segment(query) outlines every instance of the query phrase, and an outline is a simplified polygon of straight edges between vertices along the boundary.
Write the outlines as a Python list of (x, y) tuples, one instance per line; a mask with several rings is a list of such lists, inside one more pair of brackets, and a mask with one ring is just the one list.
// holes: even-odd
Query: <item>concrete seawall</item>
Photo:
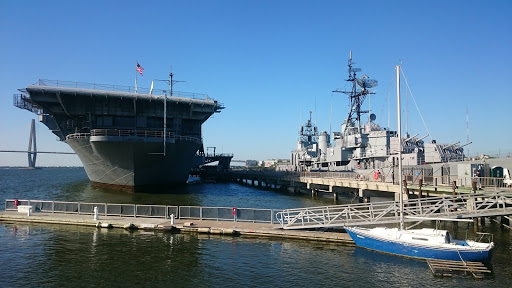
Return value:
[(64, 214), (37, 212), (33, 213), (29, 217), (27, 214), (14, 211), (0, 211), (0, 222), (13, 223), (32, 223), (55, 224), (90, 226), (104, 229), (108, 228), (115, 229), (141, 229), (148, 230), (185, 232), (214, 234), (235, 235), (254, 237), (266, 237), (296, 239), (310, 241), (333, 242), (345, 245), (355, 245), (350, 237), (347, 233), (314, 231), (303, 231), (283, 230), (278, 224), (242, 222), (220, 221), (191, 220), (191, 219), (184, 220), (176, 219), (172, 225), (170, 219), (152, 218), (105, 216), (100, 216), (98, 220), (94, 220), (92, 215)]

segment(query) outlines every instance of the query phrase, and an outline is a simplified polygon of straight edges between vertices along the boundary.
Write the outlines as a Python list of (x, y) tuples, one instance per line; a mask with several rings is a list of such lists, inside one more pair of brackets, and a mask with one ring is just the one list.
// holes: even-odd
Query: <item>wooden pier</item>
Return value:
[(493, 272), (487, 268), (483, 263), (479, 262), (472, 262), (458, 261), (444, 260), (428, 259), (427, 262), (432, 273), (436, 276), (452, 276), (455, 274), (471, 274), (475, 278), (479, 279), (485, 277), (486, 274), (490, 274)]

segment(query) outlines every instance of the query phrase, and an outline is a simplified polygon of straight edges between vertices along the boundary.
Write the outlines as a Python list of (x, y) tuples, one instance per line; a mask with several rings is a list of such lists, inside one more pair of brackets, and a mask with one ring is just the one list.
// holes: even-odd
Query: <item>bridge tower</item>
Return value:
[(37, 155), (36, 139), (35, 126), (35, 119), (32, 119), (31, 126), (29, 142), (27, 153), (28, 153), (28, 167), (31, 168), (35, 168), (36, 159)]

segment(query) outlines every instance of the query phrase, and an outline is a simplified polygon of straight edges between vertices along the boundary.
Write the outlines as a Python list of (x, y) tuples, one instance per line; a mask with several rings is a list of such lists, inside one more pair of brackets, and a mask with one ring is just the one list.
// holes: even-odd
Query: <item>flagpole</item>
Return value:
[[(138, 72), (136, 68), (135, 76), (136, 74), (135, 85), (135, 92), (136, 94), (138, 89), (137, 86), (137, 74)], [(136, 66), (137, 68), (138, 61), (136, 61)]]

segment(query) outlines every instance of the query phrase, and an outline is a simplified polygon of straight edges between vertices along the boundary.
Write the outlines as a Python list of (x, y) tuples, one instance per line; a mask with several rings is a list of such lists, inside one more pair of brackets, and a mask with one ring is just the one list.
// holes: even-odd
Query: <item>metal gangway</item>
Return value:
[[(276, 213), (276, 217), (283, 229), (304, 229), (338, 227), (372, 225), (391, 224), (400, 223), (400, 206), (398, 201), (351, 204), (289, 209)], [(425, 220), (452, 219), (465, 219), (477, 217), (486, 217), (504, 215), (512, 215), (512, 192), (493, 192), (489, 193), (469, 194), (404, 200), (404, 222), (420, 222)]]

